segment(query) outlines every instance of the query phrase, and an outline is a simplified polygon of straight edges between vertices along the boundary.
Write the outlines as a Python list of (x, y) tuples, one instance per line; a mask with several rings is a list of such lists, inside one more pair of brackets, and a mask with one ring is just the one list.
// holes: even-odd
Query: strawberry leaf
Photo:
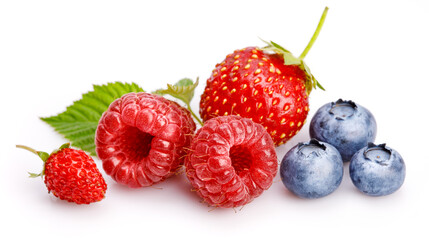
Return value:
[(144, 90), (134, 83), (129, 84), (127, 83), (116, 82), (103, 85), (93, 85), (94, 90), (87, 93), (83, 94), (81, 99), (76, 101), (63, 112), (57, 115), (49, 117), (43, 117), (40, 119), (47, 123), (71, 142), (72, 145), (90, 153), (91, 155), (96, 156), (95, 149), (95, 133), (100, 117), (114, 100), (129, 92), (141, 92)]

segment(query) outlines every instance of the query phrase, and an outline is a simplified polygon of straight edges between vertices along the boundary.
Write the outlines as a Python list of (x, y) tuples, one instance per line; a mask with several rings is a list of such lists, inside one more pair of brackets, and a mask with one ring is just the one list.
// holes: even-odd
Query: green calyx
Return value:
[(312, 74), (308, 66), (305, 64), (304, 59), (307, 54), (310, 50), (317, 38), (321, 30), (325, 20), (328, 11), (328, 7), (326, 7), (321, 17), (318, 25), (311, 39), (304, 50), (298, 58), (293, 55), (292, 53), (273, 41), (268, 41), (270, 42), (260, 39), (267, 44), (263, 49), (267, 51), (272, 51), (279, 54), (283, 56), (285, 65), (296, 65), (300, 67), (304, 71), (306, 75), (306, 81), (305, 83), (307, 95), (314, 89), (319, 88), (325, 90)]
[(52, 154), (54, 154), (61, 150), (66, 148), (70, 148), (70, 143), (66, 143), (62, 145), (61, 144), (60, 148), (55, 150), (50, 154), (46, 152), (34, 150), (35, 149), (22, 145), (16, 145), (17, 149), (18, 148), (24, 149), (33, 153), (39, 156), (39, 157), (43, 162), (43, 169), (39, 174), (35, 173), (27, 172), (29, 173), (29, 177), (34, 178), (43, 176), (45, 171), (45, 164), (46, 162)]
[(194, 91), (197, 86), (198, 86), (199, 82), (199, 78), (196, 79), (195, 84), (191, 79), (187, 78), (186, 78), (179, 80), (175, 85), (167, 84), (167, 89), (159, 89), (151, 93), (154, 93), (152, 94), (163, 95), (167, 94), (169, 95), (180, 100), (185, 103), (192, 116), (196, 119), (201, 126), (204, 124), (202, 122), (198, 117), (192, 110), (190, 104), (191, 101), (194, 96)]

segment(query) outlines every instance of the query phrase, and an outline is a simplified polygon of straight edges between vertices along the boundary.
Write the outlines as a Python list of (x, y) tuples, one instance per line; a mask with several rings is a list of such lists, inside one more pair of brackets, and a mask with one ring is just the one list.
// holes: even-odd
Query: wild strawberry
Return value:
[(191, 144), (189, 153), (185, 161), (186, 170), (187, 176), (195, 190), (209, 205), (224, 208), (241, 206), (250, 202), (261, 194), (270, 187), (277, 172), (278, 163), (273, 141), (262, 125), (255, 123), (249, 119), (244, 118), (237, 116), (221, 116), (206, 121), (203, 127), (198, 130)]
[(153, 94), (140, 92), (126, 94), (115, 100), (103, 114), (99, 122), (96, 132), (96, 153), (103, 163), (103, 167), (106, 173), (119, 183), (133, 187), (149, 186), (159, 182), (174, 174), (181, 165), (196, 127), (188, 110), (174, 102)]
[(18, 148), (22, 148), (30, 151), (38, 155), (44, 162), (44, 166), (42, 172), (39, 174), (30, 173), (30, 177), (36, 177), (43, 176), (48, 192), (52, 192), (54, 196), (67, 201), (79, 204), (87, 204), (99, 201), (104, 198), (107, 186), (93, 159), (83, 151), (71, 148), (69, 143), (63, 145), (57, 150), (49, 154), (45, 152), (37, 151), (31, 148), (21, 145), (17, 145)]
[(310, 72), (303, 60), (320, 32), (328, 9), (326, 8), (322, 16), (317, 29), (307, 47), (299, 58), (294, 57), (290, 52), (273, 42), (265, 42), (269, 45), (265, 48), (249, 47), (235, 51), (227, 56), (224, 61), (216, 65), (201, 97), (200, 104), (200, 115), (204, 121), (217, 116), (230, 115), (237, 115), (251, 119), (257, 123), (262, 124), (269, 133), (276, 145), (283, 144), (298, 132), (302, 127), (309, 111), (309, 102), (308, 95), (315, 86), (323, 89)]

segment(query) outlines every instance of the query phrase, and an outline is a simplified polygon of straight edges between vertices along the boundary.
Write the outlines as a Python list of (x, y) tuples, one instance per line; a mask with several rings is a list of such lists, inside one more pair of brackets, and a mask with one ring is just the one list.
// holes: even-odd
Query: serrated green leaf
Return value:
[(69, 140), (73, 146), (81, 149), (90, 153), (91, 155), (96, 156), (95, 149), (95, 133), (100, 117), (113, 101), (118, 98), (127, 93), (134, 92), (143, 92), (143, 89), (134, 83), (127, 83), (116, 82), (103, 85), (93, 85), (94, 90), (87, 93), (83, 94), (81, 99), (76, 101), (71, 105), (67, 107), (65, 111), (57, 115), (49, 117), (43, 117), (40, 119), (47, 123), (55, 129), (59, 133)]

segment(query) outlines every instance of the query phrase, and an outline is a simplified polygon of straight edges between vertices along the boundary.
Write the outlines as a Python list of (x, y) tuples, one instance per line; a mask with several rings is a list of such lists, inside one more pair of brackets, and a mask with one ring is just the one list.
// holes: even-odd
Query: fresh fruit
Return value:
[(349, 161), (353, 155), (355, 153), (369, 143), (374, 141), (376, 136), (377, 128), (375, 119), (371, 112), (363, 106), (359, 105), (352, 101), (345, 101), (340, 99), (335, 102), (328, 103), (319, 108), (313, 117), (310, 123), (310, 136), (321, 141), (326, 142), (334, 146), (341, 154), (343, 161)]
[(31, 148), (17, 144), (17, 147), (30, 151), (38, 155), (43, 160), (44, 164), (43, 171), (39, 174), (30, 173), (30, 177), (44, 177), (44, 181), (49, 192), (60, 199), (79, 204), (87, 204), (100, 201), (104, 198), (107, 186), (103, 177), (99, 171), (93, 159), (82, 150), (74, 149), (70, 148), (70, 144), (68, 143), (63, 145), (58, 149), (49, 154), (45, 152), (37, 151)]
[(154, 94), (140, 92), (126, 94), (114, 101), (109, 107), (107, 111), (103, 113), (96, 131), (96, 153), (103, 163), (103, 167), (106, 173), (119, 183), (133, 187), (149, 186), (164, 180), (175, 173), (182, 163), (196, 126), (188, 110), (180, 106), (176, 103)]
[(93, 156), (96, 156), (95, 147), (95, 132), (101, 116), (108, 108), (110, 104), (116, 99), (129, 92), (141, 92), (144, 90), (135, 83), (130, 83), (115, 82), (101, 85), (93, 85), (93, 90), (82, 95), (81, 99), (74, 101), (72, 105), (68, 106), (65, 111), (54, 116), (41, 118), (45, 122), (51, 126), (59, 133), (71, 142), (72, 146), (76, 147), (89, 153)]
[(332, 145), (312, 139), (308, 142), (300, 143), (288, 151), (281, 162), (280, 171), (280, 175), (283, 183), (287, 189), (299, 197), (304, 198), (310, 198), (310, 199), (323, 197), (328, 195), (337, 189), (341, 182), (343, 177), (343, 162), (340, 154)]
[(208, 80), (200, 101), (200, 115), (205, 122), (214, 117), (228, 115), (237, 115), (248, 118), (263, 125), (270, 135), (276, 145), (283, 144), (297, 133), (303, 126), (309, 111), (309, 102), (308, 95), (315, 86), (323, 89), (316, 80), (303, 60), (319, 34), (328, 10), (327, 7), (309, 44), (299, 58), (295, 57), (287, 50), (273, 42), (265, 42), (269, 45), (263, 49), (256, 47), (249, 47), (235, 51), (227, 56), (213, 71), (211, 76)]
[(278, 163), (274, 145), (271, 138), (262, 125), (255, 123), (249, 119), (244, 118), (237, 116), (221, 116), (206, 121), (203, 127), (198, 130), (191, 144), (189, 154), (185, 160), (185, 164), (187, 176), (196, 191), (209, 205), (224, 208), (241, 206), (247, 204), (260, 195), (271, 186), (273, 179), (277, 172)]
[(382, 196), (390, 194), (398, 190), (404, 182), (406, 169), (404, 161), (400, 154), (395, 150), (383, 144), (377, 145), (370, 143), (368, 145), (357, 152), (351, 159), (349, 169), (351, 178), (354, 185), (362, 192), (371, 196)]

